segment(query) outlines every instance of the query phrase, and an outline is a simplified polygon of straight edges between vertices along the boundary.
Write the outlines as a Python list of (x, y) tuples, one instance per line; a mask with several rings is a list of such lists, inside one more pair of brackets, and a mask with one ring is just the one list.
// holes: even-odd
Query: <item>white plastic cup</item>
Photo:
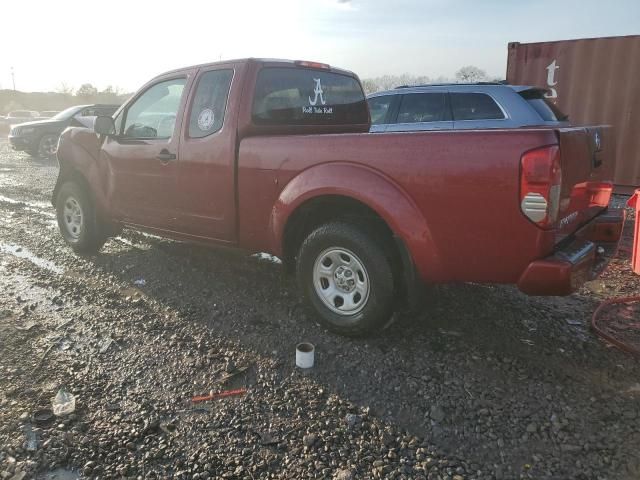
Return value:
[(296, 366), (303, 369), (307, 369), (313, 367), (314, 363), (314, 356), (315, 348), (313, 344), (307, 342), (303, 342), (296, 345)]

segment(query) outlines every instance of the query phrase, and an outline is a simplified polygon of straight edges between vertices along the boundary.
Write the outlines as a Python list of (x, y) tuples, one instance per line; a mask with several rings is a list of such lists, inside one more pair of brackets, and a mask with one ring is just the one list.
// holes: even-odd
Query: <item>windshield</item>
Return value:
[(81, 106), (75, 106), (66, 109), (55, 115), (55, 116), (51, 117), (52, 120), (66, 120), (70, 118), (82, 108)]

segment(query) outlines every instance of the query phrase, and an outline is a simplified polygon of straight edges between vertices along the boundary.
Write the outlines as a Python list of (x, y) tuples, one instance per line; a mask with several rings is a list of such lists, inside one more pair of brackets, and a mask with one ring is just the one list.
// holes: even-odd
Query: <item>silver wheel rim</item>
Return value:
[(362, 261), (352, 252), (347, 249), (334, 247), (325, 250), (317, 256), (313, 269), (313, 279), (315, 291), (324, 305), (334, 313), (343, 316), (349, 316), (359, 313), (366, 305), (370, 291), (370, 284), (367, 272)]
[(81, 234), (83, 226), (83, 213), (79, 202), (73, 197), (67, 197), (64, 204), (63, 215), (63, 223), (70, 237), (77, 240)]
[(41, 154), (48, 156), (54, 155), (57, 151), (57, 138), (54, 136), (46, 136), (41, 142), (40, 150)]

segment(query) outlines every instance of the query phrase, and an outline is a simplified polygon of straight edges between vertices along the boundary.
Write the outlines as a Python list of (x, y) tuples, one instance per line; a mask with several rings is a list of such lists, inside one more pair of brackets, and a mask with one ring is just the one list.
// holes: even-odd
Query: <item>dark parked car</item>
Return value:
[(59, 135), (69, 126), (93, 128), (93, 122), (96, 116), (111, 116), (117, 109), (118, 105), (82, 105), (69, 108), (48, 119), (16, 124), (12, 124), (8, 138), (13, 149), (27, 152), (32, 156), (48, 157), (56, 154)]
[(393, 90), (375, 93), (368, 97), (372, 123), (371, 132), (389, 132), (427, 130), (506, 128), (513, 128), (529, 126), (562, 126), (567, 117), (544, 97), (546, 90), (534, 87), (502, 84), (476, 83), (478, 84), (446, 84), (399, 87)]

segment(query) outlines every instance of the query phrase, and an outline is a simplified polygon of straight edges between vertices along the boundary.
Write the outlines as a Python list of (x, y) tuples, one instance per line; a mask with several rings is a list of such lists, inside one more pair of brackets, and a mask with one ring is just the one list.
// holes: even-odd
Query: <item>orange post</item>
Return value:
[(633, 272), (640, 275), (640, 201), (640, 189), (637, 189), (634, 194), (627, 203), (627, 206), (635, 209), (635, 214), (634, 237), (632, 253), (632, 268)]

